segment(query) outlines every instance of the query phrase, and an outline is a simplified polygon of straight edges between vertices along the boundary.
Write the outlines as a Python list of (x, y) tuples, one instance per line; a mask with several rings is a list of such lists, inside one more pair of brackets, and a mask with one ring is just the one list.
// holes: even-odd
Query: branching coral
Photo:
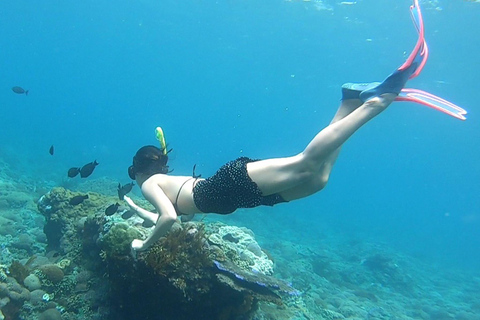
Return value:
[[(167, 277), (171, 284), (183, 291), (185, 296), (189, 295), (185, 290), (202, 291), (208, 290), (208, 286), (202, 281), (197, 281), (207, 276), (205, 269), (212, 267), (212, 261), (209, 256), (209, 252), (205, 245), (205, 233), (203, 223), (196, 226), (192, 225), (184, 229), (180, 228), (169, 233), (167, 237), (163, 238), (146, 253), (141, 257), (150, 268), (157, 274), (164, 277)], [(195, 284), (196, 288), (191, 288), (191, 284)]]

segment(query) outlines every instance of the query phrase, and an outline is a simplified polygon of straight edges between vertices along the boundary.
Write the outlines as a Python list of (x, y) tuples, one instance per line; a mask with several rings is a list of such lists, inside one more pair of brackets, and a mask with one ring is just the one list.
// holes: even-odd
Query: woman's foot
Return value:
[(375, 86), (368, 88), (360, 93), (360, 99), (365, 102), (375, 97), (378, 97), (385, 93), (394, 94), (397, 96), (404, 87), (410, 76), (416, 71), (418, 65), (415, 61), (411, 66), (403, 70), (397, 70), (390, 75), (381, 83)]
[(375, 96), (367, 100), (362, 106), (364, 106), (369, 109), (371, 108), (376, 110), (379, 113), (383, 111), (394, 101), (397, 96), (397, 94), (393, 93), (384, 93), (379, 96)]

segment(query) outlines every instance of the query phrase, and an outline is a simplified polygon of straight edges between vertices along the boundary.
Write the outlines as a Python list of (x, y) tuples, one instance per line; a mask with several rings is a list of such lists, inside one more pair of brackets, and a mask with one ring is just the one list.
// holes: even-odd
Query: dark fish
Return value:
[(86, 195), (82, 195), (76, 196), (74, 197), (69, 200), (69, 204), (73, 206), (82, 203), (84, 200), (89, 198), (88, 194)]
[(25, 90), (21, 87), (17, 86), (13, 86), (15, 87), (12, 87), (12, 91), (15, 93), (19, 94), (23, 94), (28, 95), (29, 90)]
[(85, 178), (91, 175), (93, 172), (95, 168), (99, 163), (96, 162), (96, 160), (93, 162), (91, 162), (83, 166), (80, 170), (80, 174), (81, 178)]
[(145, 220), (142, 222), (142, 226), (146, 228), (150, 228), (150, 227), (154, 226), (154, 223), (149, 220)]
[(126, 220), (127, 219), (128, 219), (134, 215), (136, 213), (132, 210), (128, 210), (124, 212), (121, 217)]
[(50, 155), (54, 155), (54, 147), (52, 144), (51, 147), (49, 149), (49, 153)]
[(115, 203), (117, 204), (113, 204), (106, 208), (105, 213), (105, 215), (110, 216), (116, 213), (120, 205), (121, 204)]
[(118, 196), (120, 200), (123, 200), (125, 195), (129, 193), (132, 189), (135, 184), (133, 183), (135, 182), (131, 182), (131, 183), (126, 184), (122, 186), (121, 185), (119, 182), (117, 189), (118, 195)]
[(74, 167), (73, 167), (68, 170), (68, 177), (71, 178), (76, 177), (80, 172), (80, 168)]

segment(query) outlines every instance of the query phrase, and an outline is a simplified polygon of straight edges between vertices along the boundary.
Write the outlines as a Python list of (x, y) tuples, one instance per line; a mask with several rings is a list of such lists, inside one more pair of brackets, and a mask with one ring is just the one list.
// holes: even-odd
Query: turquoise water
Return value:
[[(407, 0), (359, 1), (350, 4), (333, 1), (145, 1), (123, 1), (1, 2), (0, 7), (0, 62), (1, 136), (0, 157), (21, 175), (32, 177), (40, 185), (58, 185), (65, 181), (68, 168), (97, 160), (100, 164), (90, 179), (105, 177), (128, 183), (126, 171), (136, 150), (142, 145), (155, 144), (154, 127), (163, 126), (169, 144), (174, 150), (170, 164), (177, 174), (190, 175), (194, 164), (203, 176), (212, 175), (221, 164), (239, 156), (265, 158), (292, 155), (300, 151), (317, 132), (328, 124), (338, 107), (341, 83), (380, 81), (403, 62), (415, 43), (416, 34), (410, 20)], [(422, 1), (430, 58), (422, 74), (407, 85), (437, 94), (460, 105), (469, 111), (468, 120), (463, 122), (419, 105), (396, 103), (354, 135), (343, 148), (326, 190), (307, 199), (273, 207), (236, 213), (231, 220), (252, 227), (267, 247), (269, 241), (302, 241), (316, 245), (323, 240), (319, 234), (330, 232), (342, 238), (353, 238), (379, 243), (445, 269), (453, 267), (470, 272), (480, 268), (480, 168), (478, 163), (480, 136), (476, 91), (480, 81), (478, 60), (480, 19), (480, 2), (444, 1)], [(12, 93), (13, 85), (30, 90), (28, 96)], [(53, 143), (56, 153), (51, 157), (47, 151)]]

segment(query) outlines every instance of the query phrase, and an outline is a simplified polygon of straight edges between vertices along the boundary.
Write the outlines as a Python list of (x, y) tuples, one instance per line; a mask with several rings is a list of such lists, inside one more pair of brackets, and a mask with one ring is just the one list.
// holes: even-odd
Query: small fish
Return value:
[(15, 87), (12, 87), (12, 91), (15, 93), (19, 94), (23, 94), (28, 95), (29, 90), (25, 90), (21, 87), (17, 86), (13, 86)]
[(80, 170), (80, 174), (81, 178), (85, 178), (91, 175), (93, 172), (95, 168), (99, 163), (95, 160), (94, 162), (91, 162), (83, 166)]
[(124, 212), (121, 217), (126, 220), (133, 216), (136, 213), (132, 210), (128, 210)]
[(50, 155), (54, 155), (54, 147), (52, 144), (51, 147), (49, 149), (49, 153)]
[(106, 208), (105, 213), (106, 216), (110, 216), (116, 213), (120, 205), (119, 203), (116, 203), (111, 205)]
[(135, 184), (133, 183), (135, 182), (131, 182), (124, 185), (123, 186), (119, 183), (117, 188), (118, 196), (120, 200), (123, 200), (125, 195), (129, 193), (132, 189)]
[(76, 167), (73, 167), (68, 170), (68, 176), (69, 178), (73, 178), (77, 176), (80, 172), (80, 168)]
[(73, 206), (77, 205), (83, 202), (84, 200), (89, 198), (88, 194), (84, 195), (75, 196), (69, 200), (69, 204)]
[(150, 228), (150, 227), (154, 226), (154, 223), (149, 220), (145, 220), (142, 222), (142, 226), (146, 228)]

